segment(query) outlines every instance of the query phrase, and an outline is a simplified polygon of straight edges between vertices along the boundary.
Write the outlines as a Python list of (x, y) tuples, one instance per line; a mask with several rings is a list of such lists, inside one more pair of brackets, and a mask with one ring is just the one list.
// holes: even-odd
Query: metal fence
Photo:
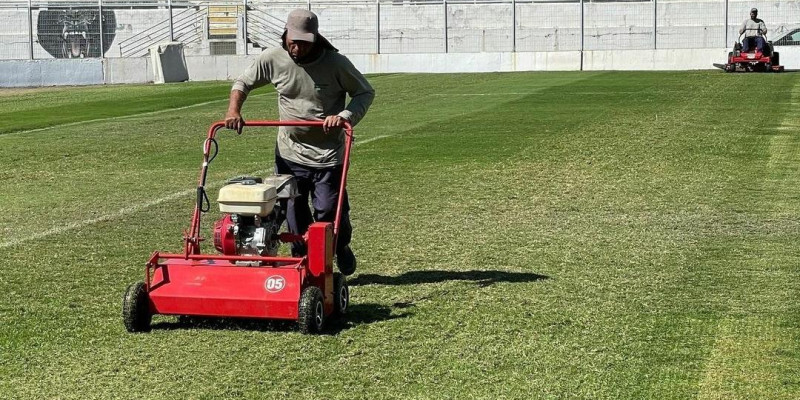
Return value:
[(737, 39), (739, 26), (749, 15), (750, 8), (757, 7), (772, 36), (783, 31), (800, 28), (800, 1), (776, 0), (735, 1), (731, 0), (541, 0), (322, 0), (290, 1), (240, 0), (191, 1), (168, 0), (3, 0), (0, 4), (0, 59), (84, 58), (89, 57), (136, 57), (146, 55), (150, 47), (166, 41), (181, 41), (188, 55), (256, 54), (265, 48), (279, 46), (286, 15), (294, 8), (310, 9), (320, 17), (320, 32), (345, 54), (372, 53), (509, 52), (728, 47)]

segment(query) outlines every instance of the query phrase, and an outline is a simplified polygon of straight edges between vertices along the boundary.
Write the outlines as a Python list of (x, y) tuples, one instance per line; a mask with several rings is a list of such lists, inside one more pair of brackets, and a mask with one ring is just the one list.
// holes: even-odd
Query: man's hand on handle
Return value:
[(245, 121), (239, 112), (229, 111), (225, 117), (225, 127), (232, 130), (236, 130), (238, 134), (241, 134), (242, 130), (245, 125)]
[(332, 115), (326, 117), (323, 123), (323, 130), (326, 134), (332, 132), (334, 128), (340, 128), (344, 127), (345, 122), (348, 122), (348, 120), (337, 115)]

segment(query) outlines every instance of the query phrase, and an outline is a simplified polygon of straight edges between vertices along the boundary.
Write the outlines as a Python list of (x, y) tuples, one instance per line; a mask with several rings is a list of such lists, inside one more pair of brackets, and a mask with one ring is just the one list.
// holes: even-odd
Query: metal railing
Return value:
[(280, 46), (280, 38), (284, 30), (285, 20), (268, 12), (266, 6), (262, 4), (251, 4), (248, 4), (245, 14), (245, 24), (248, 43), (253, 45), (253, 47), (260, 48), (275, 47)]
[[(215, 49), (231, 49), (240, 54), (249, 54), (279, 45), (286, 15), (294, 8), (310, 9), (319, 15), (321, 33), (345, 54), (366, 53), (513, 52), (642, 49), (709, 48), (730, 47), (738, 36), (738, 26), (747, 18), (751, 7), (758, 7), (771, 35), (800, 27), (800, 0), (435, 0), (299, 0), (295, 1), (239, 0), (2, 0), (0, 4), (0, 59), (78, 58), (91, 57), (136, 57), (147, 53), (149, 47), (164, 41), (184, 41), (187, 54), (214, 54)], [(218, 25), (228, 27), (225, 35), (211, 35), (215, 17)], [(224, 7), (225, 17), (213, 16), (209, 9)]]
[(119, 57), (135, 57), (147, 55), (150, 47), (166, 41), (178, 41), (188, 44), (197, 42), (202, 39), (203, 24), (202, 19), (206, 12), (205, 7), (194, 7), (182, 9), (168, 9), (169, 17), (155, 24), (147, 30), (119, 42)]

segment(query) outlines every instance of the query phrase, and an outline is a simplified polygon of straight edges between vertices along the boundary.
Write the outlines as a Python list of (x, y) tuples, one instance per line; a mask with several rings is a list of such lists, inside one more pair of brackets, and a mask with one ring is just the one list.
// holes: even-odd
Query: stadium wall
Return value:
[[(711, 69), (713, 63), (722, 63), (726, 60), (728, 49), (713, 48), (709, 49), (609, 50), (584, 51), (582, 60), (580, 51), (545, 52), (463, 53), (389, 54), (357, 54), (349, 56), (354, 65), (365, 73), (455, 73), (478, 72), (611, 70), (688, 70)], [(0, 61), (0, 87), (35, 87), (42, 86), (147, 83), (153, 81), (152, 65), (148, 57), (132, 58), (82, 59), (10, 60)], [(190, 81), (231, 80), (238, 76), (256, 56), (186, 56)], [(781, 63), (791, 70), (800, 66), (800, 48), (785, 47), (777, 49), (781, 52)]]
[[(521, 52), (631, 49), (677, 48), (709, 48), (730, 46), (737, 36), (739, 24), (747, 18), (750, 7), (758, 5), (772, 35), (800, 24), (800, 0), (681, 0), (585, 2), (583, 19), (578, 1), (519, 1), (512, 9), (510, 0), (476, 0), (472, 2), (453, 1), (445, 8), (436, 1), (422, 2), (382, 0), (378, 2), (314, 1), (308, 3), (319, 16), (324, 35), (346, 54), (397, 53), (432, 53)], [(125, 1), (108, 2), (116, 5), (106, 10), (115, 14), (115, 24), (105, 58), (138, 56), (146, 53), (151, 34), (163, 35), (170, 15), (166, 7), (126, 8), (119, 5)], [(0, 59), (29, 59), (30, 42), (27, 8), (5, 8), (0, 0)], [(190, 55), (210, 55), (207, 19), (201, 10), (183, 7), (172, 12), (179, 23), (175, 33), (186, 43), (185, 54)], [(274, 18), (278, 28), (289, 11), (307, 2), (276, 2), (251, 0), (251, 4)], [(40, 46), (41, 42), (58, 35), (60, 22), (53, 18), (47, 19), (56, 31), (42, 37), (37, 36), (39, 13), (46, 10), (33, 9), (33, 59), (42, 59), (54, 57)], [(264, 38), (275, 33), (260, 27), (254, 16), (247, 32), (260, 32)], [(244, 48), (243, 35), (239, 34), (236, 41)], [(238, 26), (243, 27), (244, 16)]]

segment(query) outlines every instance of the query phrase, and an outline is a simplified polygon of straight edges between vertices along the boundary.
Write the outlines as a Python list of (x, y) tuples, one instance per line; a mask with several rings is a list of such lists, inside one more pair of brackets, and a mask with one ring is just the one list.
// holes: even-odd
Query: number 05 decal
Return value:
[(265, 288), (268, 292), (272, 293), (276, 293), (281, 291), (286, 285), (285, 279), (281, 276), (270, 276), (265, 282)]

